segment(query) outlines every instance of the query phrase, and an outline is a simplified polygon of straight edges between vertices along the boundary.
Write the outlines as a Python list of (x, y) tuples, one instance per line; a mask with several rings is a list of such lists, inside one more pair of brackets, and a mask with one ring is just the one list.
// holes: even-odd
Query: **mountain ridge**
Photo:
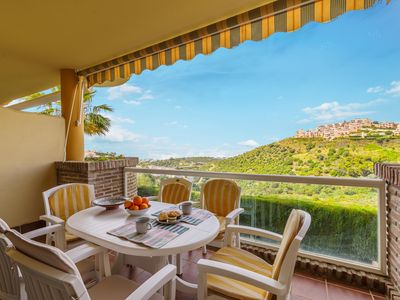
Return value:
[(186, 158), (172, 158), (168, 160), (154, 160), (142, 162), (141, 165), (147, 167), (151, 166), (166, 167), (181, 169), (189, 169), (220, 172), (232, 172), (256, 174), (279, 174), (313, 176), (365, 177), (372, 176), (374, 163), (381, 162), (400, 162), (400, 138), (356, 139), (341, 137), (331, 140), (320, 138), (288, 138), (269, 144), (261, 146), (233, 157), (221, 159), (217, 158)]

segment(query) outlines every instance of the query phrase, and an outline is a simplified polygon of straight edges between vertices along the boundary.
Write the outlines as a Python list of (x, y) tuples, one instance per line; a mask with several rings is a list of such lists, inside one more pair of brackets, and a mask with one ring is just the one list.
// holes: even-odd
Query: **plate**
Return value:
[(167, 221), (169, 220), (164, 221), (160, 221), (157, 217), (156, 220), (159, 224), (168, 225), (172, 225), (180, 222), (181, 220), (181, 218), (179, 218), (173, 221)]
[(125, 202), (125, 201), (130, 198), (122, 197), (108, 197), (110, 198), (105, 198), (95, 199), (93, 202), (94, 205), (97, 206), (105, 207), (108, 210), (116, 209), (117, 208)]

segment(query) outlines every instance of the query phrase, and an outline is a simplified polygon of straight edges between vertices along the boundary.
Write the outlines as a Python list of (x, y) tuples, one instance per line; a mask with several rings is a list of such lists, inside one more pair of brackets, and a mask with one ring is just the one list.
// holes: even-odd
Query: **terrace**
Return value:
[[(210, 178), (233, 179), (241, 185), (262, 185), (267, 190), (273, 189), (272, 183), (278, 183), (288, 195), (293, 188), (307, 195), (308, 186), (317, 186), (327, 190), (335, 188), (342, 193), (356, 190), (374, 197), (373, 209), (351, 214), (338, 197), (329, 205), (315, 195), (317, 205), (311, 206), (301, 201), (290, 202), (281, 197), (277, 202), (263, 200), (266, 195), (242, 195), (241, 206), (245, 210), (240, 219), (240, 224), (282, 233), (289, 209), (299, 208), (309, 212), (314, 220), (298, 254), (291, 294), (293, 299), (396, 299), (400, 296), (398, 262), (400, 243), (397, 239), (400, 221), (398, 206), (400, 191), (400, 165), (380, 164), (375, 165), (376, 179), (357, 179), (309, 176), (291, 176), (260, 174), (226, 173), (138, 168), (138, 157), (100, 162), (84, 162), (83, 92), (93, 86), (114, 86), (124, 83), (133, 75), (138, 75), (145, 70), (153, 70), (162, 65), (170, 65), (181, 59), (189, 61), (199, 54), (207, 55), (222, 47), (231, 48), (245, 41), (266, 39), (275, 32), (288, 32), (298, 30), (309, 22), (328, 22), (347, 11), (369, 9), (376, 1), (329, 0), (303, 1), (260, 0), (231, 1), (229, 6), (213, 1), (196, 1), (189, 4), (184, 1), (154, 2), (135, 4), (130, 1), (119, 1), (103, 5), (91, 0), (74, 5), (67, 1), (36, 4), (26, 3), (26, 8), (20, 3), (1, 4), (0, 22), (5, 30), (0, 33), (0, 92), (1, 148), (0, 189), (2, 196), (0, 203), (0, 217), (19, 231), (26, 232), (43, 226), (44, 222), (38, 220), (44, 211), (41, 193), (54, 186), (67, 183), (86, 183), (94, 185), (96, 198), (136, 195), (154, 196), (159, 191), (150, 189), (142, 182), (143, 176), (151, 176), (158, 184), (162, 178), (187, 178), (194, 183), (191, 197), (195, 202), (199, 200), (200, 185)], [(278, 247), (274, 241), (245, 234), (240, 237), (242, 248), (271, 263), (275, 260)], [(217, 249), (211, 247), (205, 256), (198, 249), (183, 254), (182, 279), (197, 284), (197, 260), (211, 256)], [(20, 110), (61, 100), (62, 117), (52, 117), (24, 112)], [(122, 275), (141, 284), (152, 275), (138, 267), (123, 267)], [(32, 100), (10, 104), (12, 100), (54, 87), (59, 85), (60, 90)], [(195, 295), (178, 291), (177, 299), (196, 299)], [(10, 26), (18, 15), (18, 26)], [(109, 13), (119, 7), (125, 7), (114, 14)], [(85, 26), (75, 20), (85, 20)]]

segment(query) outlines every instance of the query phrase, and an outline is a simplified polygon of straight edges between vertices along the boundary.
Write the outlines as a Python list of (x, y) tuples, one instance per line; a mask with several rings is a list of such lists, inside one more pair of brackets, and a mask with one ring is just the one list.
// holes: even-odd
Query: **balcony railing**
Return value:
[[(197, 201), (199, 197), (200, 185), (210, 178), (223, 178), (236, 180), (242, 188), (241, 207), (245, 208), (245, 213), (240, 216), (240, 224), (281, 232), (291, 208), (300, 208), (308, 211), (313, 219), (310, 231), (303, 242), (300, 254), (305, 257), (369, 272), (386, 275), (386, 240), (385, 181), (378, 179), (367, 179), (303, 176), (232, 173), (209, 172), (186, 170), (126, 167), (123, 172), (137, 174), (137, 182), (139, 193), (146, 196), (158, 195), (159, 179), (173, 176), (189, 178), (194, 184), (192, 195), (192, 200)], [(244, 242), (267, 248), (278, 249), (272, 241), (242, 235)], [(125, 194), (127, 194), (128, 182), (125, 175)], [(252, 187), (256, 188), (257, 192), (252, 192)]]

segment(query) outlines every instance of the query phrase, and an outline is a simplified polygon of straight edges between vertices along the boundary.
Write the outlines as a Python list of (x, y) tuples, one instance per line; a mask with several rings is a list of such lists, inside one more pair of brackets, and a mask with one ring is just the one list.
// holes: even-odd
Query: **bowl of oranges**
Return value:
[(150, 202), (147, 197), (142, 197), (138, 195), (136, 195), (130, 200), (126, 200), (124, 204), (125, 208), (126, 211), (131, 215), (136, 216), (140, 216), (146, 214), (151, 206)]

